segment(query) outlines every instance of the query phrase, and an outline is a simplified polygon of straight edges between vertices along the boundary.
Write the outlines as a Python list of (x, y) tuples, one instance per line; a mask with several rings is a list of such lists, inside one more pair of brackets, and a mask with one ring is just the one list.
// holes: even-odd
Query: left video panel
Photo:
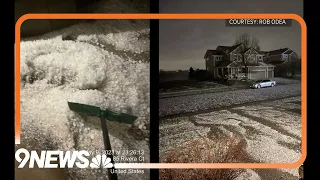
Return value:
[[(110, 164), (116, 163), (149, 163), (149, 110), (150, 104), (149, 85), (150, 63), (149, 52), (149, 20), (39, 20), (29, 19), (22, 24), (21, 29), (20, 54), (20, 71), (15, 74), (20, 77), (18, 89), (20, 97), (20, 108), (14, 111), (20, 111), (19, 121), (21, 128), (20, 144), (16, 144), (16, 151), (23, 148), (27, 150), (17, 154), (23, 159), (15, 161), (16, 165), (15, 175), (16, 179), (36, 179), (40, 177), (50, 180), (57, 179), (105, 179), (112, 174), (119, 179), (149, 179), (149, 169), (109, 169)], [(50, 157), (59, 157), (47, 164), (49, 150), (54, 151)], [(22, 165), (24, 158), (29, 155), (28, 162)], [(61, 29), (62, 24), (68, 24), (66, 28)], [(70, 151), (68, 163), (66, 162), (68, 151)], [(31, 162), (34, 162), (34, 168), (29, 167)], [(79, 155), (79, 151), (82, 151), (82, 160)], [(111, 163), (107, 158), (112, 157)], [(35, 157), (41, 159), (36, 162)], [(48, 164), (54, 168), (47, 168)], [(37, 151), (33, 155), (31, 151)], [(23, 168), (18, 168), (19, 164)]]

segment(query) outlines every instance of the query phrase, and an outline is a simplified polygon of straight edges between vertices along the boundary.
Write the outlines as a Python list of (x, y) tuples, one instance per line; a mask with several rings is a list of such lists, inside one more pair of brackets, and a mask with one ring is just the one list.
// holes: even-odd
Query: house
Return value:
[(265, 52), (265, 55), (264, 62), (269, 63), (275, 66), (275, 76), (281, 76), (282, 73), (283, 75), (283, 67), (286, 63), (291, 61), (292, 60), (298, 60), (300, 59), (299, 54), (289, 48), (281, 48), (279, 49), (267, 52)]
[(294, 59), (298, 58), (299, 55), (295, 52), (292, 50), (288, 48), (279, 48), (281, 49), (274, 50), (267, 52), (265, 52), (265, 56), (264, 61), (269, 63), (277, 65), (292, 59)]
[(219, 46), (214, 50), (207, 50), (204, 57), (206, 64), (206, 70), (212, 73), (213, 77), (222, 77), (226, 75), (230, 78), (241, 78), (245, 76), (245, 65), (242, 59), (244, 58), (246, 63), (247, 69), (247, 75), (248, 79), (259, 79), (274, 78), (274, 65), (264, 62), (264, 58), (267, 54), (265, 52), (261, 52), (253, 48), (244, 48), (243, 44), (238, 44), (233, 46)]

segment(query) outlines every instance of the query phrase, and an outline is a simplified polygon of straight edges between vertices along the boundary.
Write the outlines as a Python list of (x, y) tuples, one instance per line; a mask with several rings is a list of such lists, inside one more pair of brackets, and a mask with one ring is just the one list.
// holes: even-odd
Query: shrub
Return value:
[[(230, 163), (245, 162), (247, 158), (247, 155), (244, 150), (245, 145), (246, 145), (244, 140), (240, 140), (234, 137), (224, 137), (217, 140), (211, 140), (207, 138), (201, 138), (189, 141), (181, 145), (166, 152), (161, 159), (163, 163)], [(243, 171), (239, 169), (160, 169), (160, 179), (163, 180), (195, 180), (199, 179), (214, 180), (231, 180), (237, 177)]]

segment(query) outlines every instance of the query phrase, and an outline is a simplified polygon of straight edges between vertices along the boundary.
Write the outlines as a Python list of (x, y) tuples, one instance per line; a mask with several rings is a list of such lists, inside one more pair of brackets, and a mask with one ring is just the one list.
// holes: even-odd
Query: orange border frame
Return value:
[(116, 168), (144, 168), (148, 169), (173, 168), (246, 168), (295, 168), (301, 165), (304, 161), (306, 157), (306, 116), (306, 96), (307, 92), (306, 77), (307, 52), (306, 47), (307, 47), (306, 40), (306, 24), (301, 16), (294, 14), (27, 14), (20, 17), (16, 23), (15, 32), (15, 106), (15, 143), (20, 145), (20, 37), (20, 29), (23, 22), (29, 19), (149, 19), (212, 19), (265, 19), (293, 19), (299, 22), (301, 26), (302, 46), (301, 52), (302, 62), (302, 95), (301, 93), (302, 103), (302, 154), (299, 160), (295, 163), (282, 163), (278, 164), (264, 163), (223, 163), (219, 164), (209, 163), (169, 163), (171, 164), (157, 163), (131, 164), (115, 164)]

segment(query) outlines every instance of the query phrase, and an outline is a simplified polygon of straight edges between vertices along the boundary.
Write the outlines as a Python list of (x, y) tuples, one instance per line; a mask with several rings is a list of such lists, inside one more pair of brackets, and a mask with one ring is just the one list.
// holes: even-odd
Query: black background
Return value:
[[(159, 93), (158, 89), (159, 83), (159, 20), (151, 20), (150, 23), (150, 61), (150, 70), (151, 68), (150, 75), (150, 113), (151, 117), (150, 118), (150, 154), (151, 152), (150, 159), (151, 163), (159, 163)], [(151, 13), (159, 13), (159, 2), (150, 0), (150, 9)], [(159, 170), (153, 168), (150, 172), (150, 179), (154, 179), (159, 176)]]
[(317, 99), (319, 99), (319, 91), (316, 84), (313, 82), (317, 82), (319, 76), (317, 66), (320, 62), (317, 62), (317, 52), (320, 52), (317, 49), (317, 39), (319, 39), (319, 19), (315, 17), (317, 17), (316, 11), (320, 11), (316, 7), (315, 1), (305, 0), (304, 3), (304, 19), (307, 25), (307, 156), (306, 160), (304, 164), (305, 174), (305, 179), (309, 180), (316, 179), (320, 179), (319, 170), (319, 159), (320, 147), (318, 143), (320, 138), (319, 131), (320, 124), (319, 117), (319, 113), (317, 113)]

